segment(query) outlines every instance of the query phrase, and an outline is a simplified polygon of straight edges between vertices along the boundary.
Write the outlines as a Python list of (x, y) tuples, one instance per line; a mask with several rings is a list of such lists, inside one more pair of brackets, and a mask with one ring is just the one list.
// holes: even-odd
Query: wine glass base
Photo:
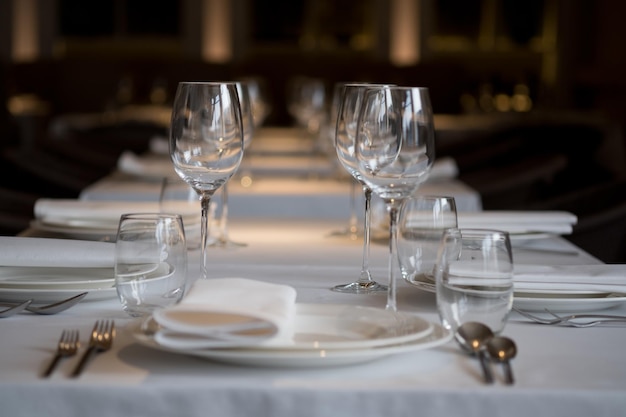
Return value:
[(245, 243), (233, 241), (229, 239), (219, 238), (209, 242), (208, 245), (210, 247), (229, 248), (234, 248), (245, 247), (248, 245)]
[(387, 291), (388, 289), (387, 285), (380, 284), (374, 281), (358, 282), (359, 281), (346, 284), (338, 285), (331, 288), (332, 292), (333, 291), (344, 293), (361, 294), (367, 294)]
[(363, 238), (363, 232), (361, 229), (345, 228), (346, 229), (335, 230), (328, 233), (329, 238), (330, 237), (346, 237), (350, 239), (351, 240), (356, 240), (360, 238)]

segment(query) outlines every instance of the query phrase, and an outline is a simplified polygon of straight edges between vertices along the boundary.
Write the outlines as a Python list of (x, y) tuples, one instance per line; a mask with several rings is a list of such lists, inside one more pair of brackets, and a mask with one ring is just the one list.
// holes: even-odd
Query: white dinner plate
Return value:
[[(229, 340), (201, 339), (198, 347), (198, 337), (186, 338), (184, 333), (175, 337), (181, 345), (165, 343), (156, 337), (157, 342), (172, 347), (184, 346), (184, 349), (249, 347), (257, 349), (269, 350), (352, 349), (372, 347), (402, 343), (427, 336), (433, 329), (433, 324), (413, 314), (394, 312), (377, 308), (360, 306), (327, 304), (297, 304), (294, 325), (297, 330), (292, 339), (287, 343), (275, 339), (264, 345), (257, 338)], [(193, 348), (185, 344), (187, 340), (194, 344)]]
[(510, 232), (509, 237), (511, 242), (524, 241), (542, 239), (546, 239), (554, 237), (559, 235), (551, 233), (530, 231), (526, 232)]
[[(626, 302), (626, 295), (622, 294), (604, 293), (585, 291), (561, 291), (555, 290), (554, 292), (528, 291), (514, 293), (514, 306), (522, 310), (535, 311), (545, 311), (546, 308), (554, 312), (569, 312), (573, 313), (605, 309), (621, 305)], [(435, 293), (435, 283), (418, 281), (420, 282), (410, 282), (410, 284), (427, 292)]]
[(396, 354), (411, 352), (437, 347), (451, 341), (453, 334), (438, 324), (433, 324), (433, 329), (426, 336), (403, 343), (351, 349), (307, 349), (295, 350), (266, 348), (262, 349), (248, 348), (182, 350), (163, 347), (154, 341), (153, 337), (141, 332), (141, 321), (134, 321), (127, 328), (133, 337), (142, 345), (162, 351), (203, 358), (224, 363), (242, 365), (266, 367), (314, 367), (348, 365), (366, 362)]
[(83, 268), (61, 267), (22, 267), (0, 266), (0, 288), (29, 289), (35, 289), (44, 290), (48, 289), (87, 290), (104, 288), (108, 288), (114, 286), (114, 272), (113, 268)]
[(49, 304), (69, 298), (83, 292), (88, 292), (88, 295), (82, 300), (84, 301), (108, 299), (117, 297), (116, 287), (107, 287), (109, 288), (89, 289), (82, 289), (78, 288), (72, 289), (36, 289), (0, 288), (0, 301), (9, 302), (18, 302), (32, 299), (34, 304)]
[(620, 305), (626, 302), (626, 296), (621, 294), (581, 292), (579, 294), (571, 293), (529, 293), (525, 292), (514, 296), (514, 306), (522, 310), (535, 311), (545, 311), (545, 309), (555, 312), (568, 312), (575, 313), (606, 309)]
[(50, 224), (37, 220), (33, 220), (30, 224), (31, 228), (46, 232), (63, 235), (69, 237), (85, 240), (102, 241), (108, 241), (113, 242), (116, 240), (117, 228), (87, 227), (77, 227), (64, 225)]

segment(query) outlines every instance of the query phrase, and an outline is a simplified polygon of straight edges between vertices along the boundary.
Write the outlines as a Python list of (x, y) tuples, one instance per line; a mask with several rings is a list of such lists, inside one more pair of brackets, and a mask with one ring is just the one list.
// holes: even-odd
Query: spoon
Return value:
[(501, 362), (504, 370), (505, 382), (510, 385), (514, 383), (514, 380), (510, 360), (516, 356), (517, 352), (516, 345), (512, 339), (505, 337), (499, 336), (491, 339), (487, 342), (486, 347), (489, 354), (494, 361)]
[(24, 310), (37, 314), (46, 315), (56, 314), (73, 306), (82, 300), (88, 293), (84, 292), (66, 299), (50, 304), (45, 305), (33, 306), (32, 303), (33, 300), (27, 300), (17, 305), (11, 304), (0, 304), (0, 305), (9, 306), (11, 307), (0, 312), (0, 317), (8, 317)]
[(463, 348), (470, 353), (477, 356), (480, 362), (484, 377), (485, 383), (489, 384), (493, 383), (493, 375), (489, 366), (485, 350), (486, 343), (495, 336), (489, 327), (481, 323), (475, 322), (466, 322), (459, 327), (456, 332), (456, 339)]
[(8, 307), (0, 312), (0, 318), (2, 318), (9, 317), (22, 311), (27, 308), (32, 301), (32, 300), (29, 299), (19, 304), (3, 305), (4, 307)]
[(55, 314), (70, 308), (79, 302), (89, 293), (84, 292), (64, 300), (59, 301), (54, 303), (40, 306), (33, 306), (31, 305), (26, 308), (26, 310), (34, 313), (44, 315), (48, 315)]

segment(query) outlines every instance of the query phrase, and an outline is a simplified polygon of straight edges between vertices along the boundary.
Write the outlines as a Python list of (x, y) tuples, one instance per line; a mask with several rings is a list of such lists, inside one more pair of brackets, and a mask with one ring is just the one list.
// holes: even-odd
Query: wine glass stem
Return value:
[(362, 261), (361, 274), (360, 272), (359, 282), (372, 282), (372, 278), (369, 269), (370, 247), (370, 235), (371, 213), (371, 198), (372, 192), (370, 188), (366, 186), (363, 186), (365, 201), (364, 230), (363, 252)]
[(211, 196), (203, 193), (200, 198), (201, 206), (201, 274), (201, 278), (208, 278), (208, 263), (207, 258), (208, 246), (209, 222), (210, 210), (209, 212)]
[(355, 238), (358, 233), (358, 218), (356, 210), (356, 202), (357, 188), (358, 182), (353, 178), (350, 184), (350, 210), (349, 227), (349, 231), (348, 229), (349, 234)]
[(219, 236), (220, 241), (225, 243), (229, 241), (228, 230), (228, 191), (227, 187), (228, 185), (227, 183), (222, 186), (222, 209), (220, 217), (220, 238)]
[(390, 230), (389, 251), (388, 272), (389, 280), (387, 298), (386, 310), (395, 311), (397, 310), (396, 297), (396, 280), (394, 275), (397, 250), (397, 227), (398, 207), (392, 202), (388, 204), (388, 209), (390, 221)]

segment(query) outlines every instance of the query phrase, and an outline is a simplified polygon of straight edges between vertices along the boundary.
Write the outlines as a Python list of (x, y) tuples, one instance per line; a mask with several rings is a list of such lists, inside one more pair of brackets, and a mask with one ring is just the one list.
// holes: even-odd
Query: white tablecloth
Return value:
[[(461, 353), (454, 341), (435, 349), (402, 354), (359, 365), (314, 369), (282, 369), (226, 365), (154, 350), (138, 345), (123, 329), (129, 321), (116, 299), (84, 302), (72, 309), (55, 316), (20, 315), (0, 320), (0, 402), (3, 416), (55, 415), (67, 417), (104, 416), (265, 416), (269, 417), (324, 416), (378, 417), (382, 415), (465, 416), (505, 415), (510, 416), (546, 415), (553, 416), (622, 416), (626, 407), (626, 330), (603, 327), (583, 329), (552, 327), (526, 323), (514, 314), (503, 333), (517, 340), (519, 355), (513, 362), (516, 384), (510, 387), (500, 383), (501, 368), (494, 367), (498, 380), (494, 386), (483, 385), (477, 361)], [(263, 220), (232, 219), (231, 238), (248, 246), (234, 249), (213, 249), (209, 252), (211, 277), (237, 276), (296, 286), (298, 302), (355, 304), (384, 307), (386, 294), (361, 296), (331, 292), (330, 286), (356, 279), (361, 263), (361, 242), (327, 235), (342, 226), (342, 221), (312, 220)], [(112, 350), (95, 358), (79, 380), (66, 377), (78, 359), (64, 360), (50, 380), (41, 379), (39, 375), (50, 360), (62, 328), (79, 328), (85, 343), (95, 319), (114, 319), (120, 330)], [(515, 262), (538, 264), (587, 264), (600, 262), (560, 238), (515, 243)], [(399, 287), (399, 309), (416, 312), (430, 320), (437, 321), (434, 296), (402, 282)], [(387, 248), (382, 245), (373, 245), (371, 264), (374, 278), (386, 282)], [(190, 257), (191, 277), (197, 276), (200, 251), (192, 251)], [(610, 312), (626, 314), (626, 306)]]
[[(346, 180), (341, 181), (321, 178), (265, 177), (256, 179), (250, 186), (242, 186), (240, 177), (235, 177), (228, 185), (229, 199), (229, 215), (233, 217), (249, 217), (259, 215), (278, 218), (308, 218), (347, 219), (350, 214), (350, 182)], [(89, 186), (81, 193), (80, 198), (84, 200), (93, 200), (158, 201), (161, 182), (144, 180), (116, 172)], [(455, 180), (426, 182), (419, 188), (418, 193), (425, 194), (450, 195), (455, 197), (458, 210), (467, 211), (478, 211), (482, 209), (481, 199), (477, 192), (463, 183)], [(363, 193), (358, 185), (356, 205), (360, 216), (363, 210)], [(215, 201), (219, 203), (220, 191), (215, 196)]]

